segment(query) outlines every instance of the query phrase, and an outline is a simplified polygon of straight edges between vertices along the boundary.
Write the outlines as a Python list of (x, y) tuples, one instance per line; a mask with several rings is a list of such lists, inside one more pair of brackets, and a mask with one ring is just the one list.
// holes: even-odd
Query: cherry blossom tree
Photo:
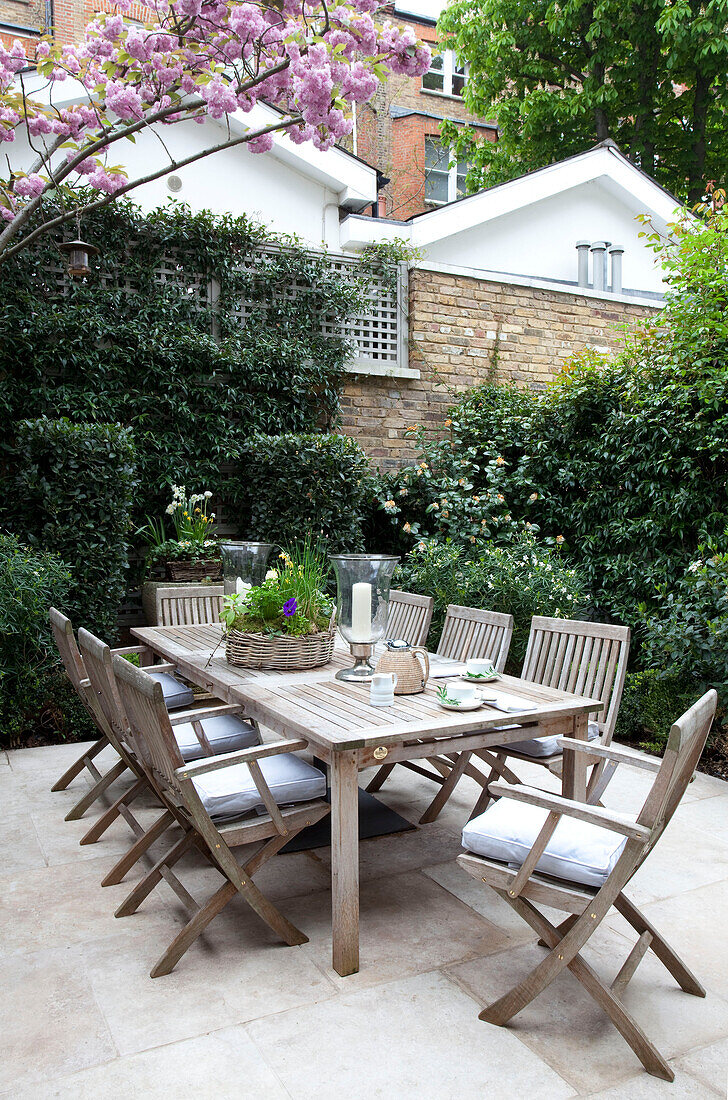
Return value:
[[(375, 18), (381, 0), (345, 0), (330, 7), (327, 0), (148, 0), (155, 20), (142, 26), (127, 17), (132, 0), (118, 0), (115, 12), (98, 14), (88, 25), (81, 45), (59, 45), (45, 39), (38, 44), (35, 65), (29, 66), (19, 41), (9, 51), (0, 44), (0, 142), (11, 143), (20, 135), (25, 167), (21, 169), (7, 154), (5, 174), (0, 166), (0, 261), (18, 252), (39, 236), (154, 179), (221, 150), (244, 144), (252, 154), (270, 150), (275, 131), (285, 131), (296, 144), (309, 141), (324, 152), (352, 130), (351, 105), (368, 101), (389, 72), (415, 76), (427, 70), (430, 52), (410, 30)], [(227, 121), (215, 142), (176, 160), (164, 141), (165, 128), (189, 120), (202, 124), (208, 119)], [(116, 158), (124, 154), (118, 146), (151, 129), (164, 153), (148, 173), (132, 180)], [(229, 125), (230, 115), (248, 115), (244, 132)], [(260, 102), (274, 109), (262, 122), (253, 108)]]

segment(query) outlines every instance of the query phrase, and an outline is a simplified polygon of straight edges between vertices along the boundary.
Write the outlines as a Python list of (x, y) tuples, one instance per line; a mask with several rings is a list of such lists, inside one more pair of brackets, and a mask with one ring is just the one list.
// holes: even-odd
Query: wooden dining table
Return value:
[[(248, 669), (226, 663), (221, 626), (209, 625), (133, 628), (133, 635), (165, 660), (174, 663), (186, 679), (227, 702), (241, 705), (249, 717), (284, 737), (304, 738), (329, 769), (331, 790), (332, 954), (334, 969), (343, 977), (359, 970), (359, 875), (358, 772), (367, 767), (479, 750), (536, 737), (559, 735), (587, 740), (588, 715), (600, 712), (603, 703), (502, 674), (496, 691), (517, 698), (526, 709), (513, 714), (487, 705), (472, 711), (443, 710), (437, 699), (437, 687), (446, 681), (431, 679), (421, 694), (395, 697), (394, 706), (383, 708), (370, 705), (368, 687), (334, 679), (337, 670), (353, 663), (347, 648), (337, 648), (329, 665), (303, 672)], [(565, 750), (562, 783), (564, 796), (584, 801), (586, 793), (586, 754)]]

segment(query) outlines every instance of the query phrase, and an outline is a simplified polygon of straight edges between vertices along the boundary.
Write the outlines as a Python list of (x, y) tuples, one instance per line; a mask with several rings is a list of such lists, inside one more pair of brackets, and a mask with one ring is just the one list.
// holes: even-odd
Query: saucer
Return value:
[(463, 712), (466, 711), (470, 711), (481, 708), (483, 705), (483, 698), (477, 697), (474, 701), (468, 702), (463, 701), (458, 703), (446, 703), (438, 700), (438, 704), (444, 709)]
[(501, 675), (495, 671), (492, 675), (480, 674), (472, 674), (467, 672), (461, 673), (460, 678), (466, 682), (477, 683), (484, 683), (496, 681), (500, 679)]

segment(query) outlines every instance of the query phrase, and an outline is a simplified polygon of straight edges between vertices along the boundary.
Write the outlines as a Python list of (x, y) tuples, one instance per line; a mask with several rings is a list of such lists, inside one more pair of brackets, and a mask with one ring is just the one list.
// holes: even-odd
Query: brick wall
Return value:
[(654, 307), (592, 299), (574, 292), (527, 287), (419, 269), (410, 273), (410, 364), (422, 373), (418, 380), (350, 376), (342, 397), (342, 430), (357, 439), (377, 465), (391, 468), (411, 459), (413, 452), (404, 434), (407, 426), (420, 422), (436, 432), (446, 418), (446, 411), (457, 395), (493, 376), (500, 381), (514, 380), (520, 385), (542, 389), (570, 355), (588, 345), (603, 349), (619, 349), (623, 339), (620, 327), (654, 313)]
[[(392, 75), (379, 89), (371, 101), (357, 109), (357, 154), (391, 181), (382, 191), (385, 202), (385, 216), (401, 220), (434, 208), (424, 202), (425, 140), (427, 136), (439, 137), (441, 119), (446, 118), (456, 121), (485, 123), (483, 119), (476, 119), (467, 111), (460, 98), (422, 90), (422, 79)], [(436, 27), (385, 9), (381, 16), (401, 24), (411, 23), (417, 37), (435, 47), (437, 40)], [(496, 140), (495, 126), (480, 131), (483, 140)], [(349, 138), (341, 143), (351, 151), (353, 139)], [(415, 112), (402, 117), (392, 117), (399, 111)]]

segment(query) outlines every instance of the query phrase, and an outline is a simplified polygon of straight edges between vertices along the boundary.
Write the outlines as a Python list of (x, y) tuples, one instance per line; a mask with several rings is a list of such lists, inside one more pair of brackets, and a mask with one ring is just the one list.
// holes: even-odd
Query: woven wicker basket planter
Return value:
[(208, 578), (212, 580), (219, 580), (222, 575), (222, 563), (220, 559), (207, 559), (193, 562), (181, 560), (166, 562), (166, 570), (168, 578), (175, 581), (200, 581)]
[(229, 630), (225, 636), (225, 650), (228, 663), (254, 669), (271, 669), (295, 671), (314, 668), (327, 664), (333, 656), (336, 631), (332, 629), (315, 634), (303, 636), (273, 636)]

